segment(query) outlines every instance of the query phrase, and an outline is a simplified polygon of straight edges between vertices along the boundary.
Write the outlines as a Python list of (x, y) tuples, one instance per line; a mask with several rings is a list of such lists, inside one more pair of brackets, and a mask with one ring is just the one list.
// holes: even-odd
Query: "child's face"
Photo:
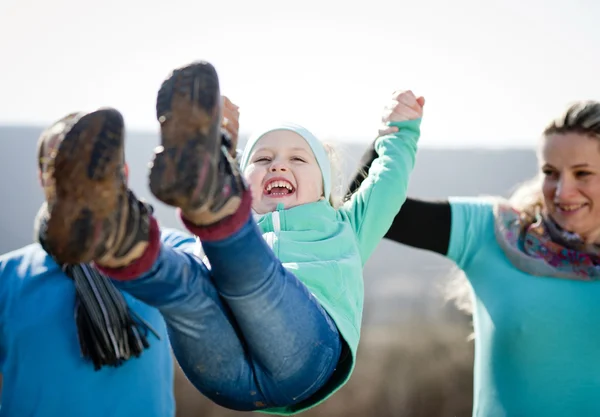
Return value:
[(253, 209), (259, 214), (274, 211), (279, 203), (283, 203), (286, 209), (304, 204), (318, 201), (323, 195), (323, 181), (321, 171), (312, 150), (306, 141), (295, 132), (286, 130), (277, 130), (265, 134), (256, 144), (250, 156), (244, 175), (251, 187), (253, 202)]

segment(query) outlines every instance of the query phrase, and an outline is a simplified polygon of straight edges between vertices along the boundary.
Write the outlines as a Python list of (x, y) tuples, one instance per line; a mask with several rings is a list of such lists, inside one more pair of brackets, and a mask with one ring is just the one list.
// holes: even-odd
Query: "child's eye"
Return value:
[(298, 157), (296, 156), (291, 158), (293, 161), (306, 162), (304, 158)]
[(259, 157), (254, 160), (254, 162), (268, 162), (272, 159), (271, 158), (264, 156), (263, 157)]

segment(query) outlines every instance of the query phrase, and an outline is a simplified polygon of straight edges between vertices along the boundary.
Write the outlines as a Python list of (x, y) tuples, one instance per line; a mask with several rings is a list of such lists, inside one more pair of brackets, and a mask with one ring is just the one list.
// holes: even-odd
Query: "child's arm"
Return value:
[[(341, 210), (346, 213), (357, 235), (359, 248), (363, 264), (365, 263), (391, 226), (394, 219), (406, 199), (410, 175), (414, 167), (421, 122), (423, 99), (415, 97), (411, 91), (397, 94), (391, 105), (386, 109), (383, 120), (389, 126), (375, 142), (375, 149), (378, 156), (372, 163), (367, 176), (359, 188), (344, 205)], [(393, 127), (399, 128), (395, 133)]]

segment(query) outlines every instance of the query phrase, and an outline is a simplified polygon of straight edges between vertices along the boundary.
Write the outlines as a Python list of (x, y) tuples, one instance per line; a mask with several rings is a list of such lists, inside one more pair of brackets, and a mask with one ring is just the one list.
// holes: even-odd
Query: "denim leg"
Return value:
[(114, 281), (116, 286), (146, 303), (159, 309), (166, 321), (171, 345), (180, 366), (188, 378), (201, 393), (221, 406), (238, 410), (257, 410), (265, 401), (257, 387), (253, 367), (236, 327), (235, 321), (221, 299), (210, 278), (210, 272), (200, 260), (191, 254), (165, 246), (161, 246), (158, 257), (150, 270), (138, 278), (128, 281)]
[[(270, 305), (276, 305), (275, 310), (283, 308), (289, 312), (287, 326), (310, 327), (315, 313), (308, 315), (305, 323), (302, 311), (295, 312), (288, 309), (298, 304), (296, 298), (319, 313), (321, 326), (309, 331), (326, 333), (328, 337), (309, 338), (297, 337), (297, 343), (289, 344), (289, 335), (282, 324), (264, 334), (262, 348), (270, 349), (269, 344), (277, 345), (277, 341), (287, 343), (287, 348), (273, 350), (286, 356), (275, 362), (282, 368), (273, 373), (273, 368), (262, 364), (254, 353), (252, 347), (256, 344), (249, 343), (229, 308), (217, 291), (211, 278), (211, 273), (196, 256), (162, 245), (157, 259), (150, 270), (133, 280), (114, 282), (117, 286), (150, 305), (159, 309), (167, 322), (170, 341), (179, 364), (188, 378), (199, 391), (219, 405), (236, 410), (256, 410), (268, 407), (289, 405), (306, 397), (320, 387), (334, 370), (339, 354), (339, 336), (333, 323), (303, 285), (287, 285), (287, 293), (273, 292), (265, 288), (268, 293), (280, 298)], [(297, 392), (306, 394), (296, 397), (288, 394), (290, 389), (281, 391), (277, 384), (283, 379), (284, 384), (297, 384)], [(246, 309), (257, 311), (253, 306), (266, 300), (258, 289), (256, 301), (247, 305)], [(256, 332), (250, 332), (251, 336), (262, 338)], [(276, 324), (270, 321), (267, 328)], [(249, 317), (255, 315), (248, 310)], [(285, 282), (297, 280), (279, 280)]]
[(266, 243), (255, 221), (251, 217), (241, 230), (224, 240), (203, 242), (203, 249), (211, 264), (212, 280), (234, 316), (256, 370), (257, 383), (269, 402), (276, 405), (296, 403), (310, 396), (325, 383), (334, 371), (340, 356), (342, 343), (337, 328), (329, 316), (303, 283), (284, 267)]

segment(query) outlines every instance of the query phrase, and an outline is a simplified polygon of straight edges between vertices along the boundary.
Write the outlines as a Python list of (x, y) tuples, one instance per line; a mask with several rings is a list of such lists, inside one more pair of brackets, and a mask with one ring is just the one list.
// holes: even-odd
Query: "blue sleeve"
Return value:
[(5, 329), (6, 315), (4, 307), (8, 304), (6, 301), (7, 286), (10, 283), (5, 261), (0, 260), (0, 391), (2, 386), (1, 375), (4, 364), (6, 352), (6, 340)]
[(181, 250), (187, 252), (192, 252), (196, 245), (197, 240), (194, 236), (176, 229), (169, 228), (165, 228), (161, 230), (161, 243), (172, 248)]
[[(205, 293), (210, 285), (209, 272), (201, 259), (193, 254), (196, 243), (195, 237), (174, 229), (163, 229), (161, 235), (161, 245), (158, 257), (150, 269), (134, 280), (126, 281), (113, 281), (116, 286), (149, 305), (159, 309), (165, 318), (169, 318), (172, 325), (175, 320), (183, 320), (183, 317), (194, 317), (204, 301), (204, 297), (198, 295)], [(192, 322), (185, 321), (186, 325), (196, 325)]]
[(463, 271), (469, 264), (482, 245), (484, 239), (490, 232), (491, 227), (493, 231), (493, 210), (494, 200), (490, 198), (472, 197), (454, 197), (449, 199), (451, 210), (451, 222), (450, 241), (448, 249), (448, 258), (455, 262)]

